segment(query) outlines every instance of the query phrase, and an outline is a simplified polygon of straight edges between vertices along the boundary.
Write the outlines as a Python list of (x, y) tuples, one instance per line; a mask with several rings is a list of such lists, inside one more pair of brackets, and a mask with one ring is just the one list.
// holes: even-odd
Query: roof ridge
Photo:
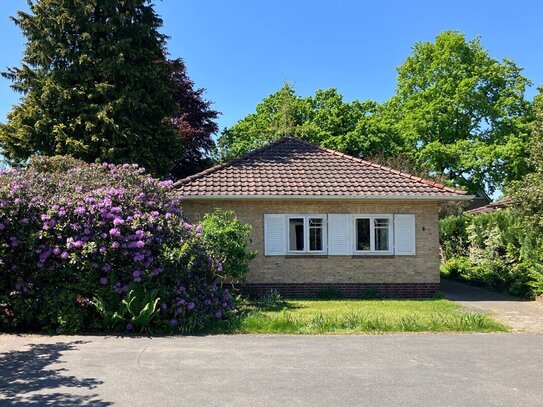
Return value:
[(197, 173), (174, 182), (173, 187), (177, 187), (183, 185), (210, 174), (244, 160), (257, 154), (268, 149), (285, 142), (289, 139), (296, 139), (293, 137), (289, 136), (285, 136), (257, 149), (251, 151), (239, 157), (237, 157), (226, 162), (218, 164), (214, 166)]
[(344, 153), (320, 146), (309, 141), (290, 136), (286, 136), (284, 139), (289, 138), (314, 147), (330, 154), (355, 161), (401, 176), (429, 186), (450, 192), (464, 195), (468, 192), (461, 189), (451, 188), (432, 180), (422, 178), (409, 173), (404, 172), (379, 164)]

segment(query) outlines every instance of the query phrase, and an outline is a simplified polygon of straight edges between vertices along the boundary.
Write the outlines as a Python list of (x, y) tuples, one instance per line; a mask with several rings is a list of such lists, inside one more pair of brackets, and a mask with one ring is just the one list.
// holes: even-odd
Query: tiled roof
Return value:
[(314, 197), (325, 198), (406, 198), (469, 199), (465, 191), (449, 188), (443, 185), (344, 154), (320, 147), (293, 137), (285, 137), (265, 147), (233, 160), (178, 181), (174, 184), (185, 198), (218, 198), (222, 197), (273, 198), (285, 197), (298, 198)]
[(514, 205), (517, 203), (512, 197), (507, 197), (500, 200), (491, 203), (487, 205), (469, 210), (464, 213), (471, 214), (476, 214), (492, 212), (509, 206)]

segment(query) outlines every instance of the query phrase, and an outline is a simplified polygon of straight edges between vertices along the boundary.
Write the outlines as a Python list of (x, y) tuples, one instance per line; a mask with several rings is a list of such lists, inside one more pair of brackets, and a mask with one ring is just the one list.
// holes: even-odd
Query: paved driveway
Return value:
[(543, 333), (543, 302), (527, 301), (514, 297), (492, 292), (483, 288), (476, 287), (446, 279), (442, 279), (440, 289), (445, 298), (459, 303), (466, 307), (490, 313), (495, 318), (503, 322), (519, 332), (538, 332)]
[(0, 336), (0, 405), (185, 406), (516, 406), (539, 405), (543, 404), (543, 334), (494, 334), (448, 335), (422, 335), (328, 336), (224, 336), (153, 338)]

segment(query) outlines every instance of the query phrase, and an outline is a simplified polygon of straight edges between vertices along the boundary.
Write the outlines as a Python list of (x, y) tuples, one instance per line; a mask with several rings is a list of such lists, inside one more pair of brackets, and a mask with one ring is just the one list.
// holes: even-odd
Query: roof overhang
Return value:
[(227, 200), (240, 200), (244, 201), (259, 200), (284, 200), (305, 201), (309, 200), (328, 201), (344, 200), (359, 201), (387, 201), (391, 200), (398, 201), (440, 201), (444, 202), (449, 201), (467, 201), (473, 199), (475, 195), (440, 196), (416, 195), (189, 195), (182, 198), (187, 201), (204, 201)]

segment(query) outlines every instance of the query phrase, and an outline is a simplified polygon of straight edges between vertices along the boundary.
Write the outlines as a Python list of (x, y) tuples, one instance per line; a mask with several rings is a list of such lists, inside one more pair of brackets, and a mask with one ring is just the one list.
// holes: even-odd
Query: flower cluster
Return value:
[[(188, 223), (183, 216), (180, 199), (173, 190), (171, 181), (160, 181), (146, 175), (144, 169), (134, 165), (93, 164), (78, 166), (65, 172), (15, 171), (3, 171), (0, 176), (0, 324), (20, 328), (24, 318), (17, 319), (17, 306), (34, 307), (36, 317), (43, 314), (60, 313), (66, 314), (65, 310), (41, 310), (56, 303), (43, 296), (59, 292), (72, 297), (77, 312), (91, 312), (92, 307), (81, 307), (81, 298), (107, 298), (111, 304), (117, 304), (135, 284), (147, 291), (157, 289), (161, 304), (153, 323), (158, 326), (163, 323), (181, 328), (186, 321), (200, 325), (213, 318), (222, 318), (234, 305), (230, 294), (215, 284), (216, 276), (223, 266), (212, 259), (217, 257), (205, 250), (201, 236), (201, 226)], [(49, 329), (53, 318), (48, 317), (47, 324), (28, 315), (25, 323)], [(76, 329), (90, 328), (84, 324)]]

